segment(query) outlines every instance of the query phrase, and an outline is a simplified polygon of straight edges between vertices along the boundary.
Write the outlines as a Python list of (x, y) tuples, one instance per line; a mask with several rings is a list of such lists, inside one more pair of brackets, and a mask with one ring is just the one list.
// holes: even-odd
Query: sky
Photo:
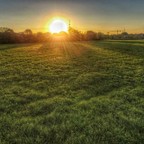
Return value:
[(124, 30), (124, 29), (128, 32), (133, 33), (137, 33), (144, 32), (144, 0), (0, 0), (0, 27), (8, 27), (14, 29), (14, 31), (23, 31), (28, 28), (32, 29), (35, 33), (40, 31), (44, 32), (48, 31), (48, 24), (50, 20), (54, 17), (63, 17), (67, 21), (71, 20), (71, 26), (82, 31), (92, 30), (106, 33), (106, 32), (118, 30)]

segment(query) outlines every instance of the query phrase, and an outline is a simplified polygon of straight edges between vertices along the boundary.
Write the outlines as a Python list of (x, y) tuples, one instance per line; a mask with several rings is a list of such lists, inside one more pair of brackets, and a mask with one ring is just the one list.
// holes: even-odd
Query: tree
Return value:
[(87, 31), (85, 35), (86, 40), (95, 40), (96, 38), (96, 33), (92, 31)]
[(77, 30), (71, 27), (69, 29), (69, 39), (73, 41), (78, 41), (82, 40), (82, 36), (81, 32), (80, 32)]
[(100, 32), (98, 32), (97, 35), (97, 40), (101, 40), (105, 39), (105, 37), (104, 33)]
[(13, 30), (9, 28), (1, 27), (0, 30), (0, 42), (3, 43), (15, 43), (15, 39), (16, 35)]
[(33, 33), (31, 29), (26, 29), (24, 32), (24, 34), (25, 42), (30, 43), (30, 42), (34, 42), (34, 37)]
[(31, 29), (26, 29), (24, 32), (25, 35), (32, 35), (33, 34)]

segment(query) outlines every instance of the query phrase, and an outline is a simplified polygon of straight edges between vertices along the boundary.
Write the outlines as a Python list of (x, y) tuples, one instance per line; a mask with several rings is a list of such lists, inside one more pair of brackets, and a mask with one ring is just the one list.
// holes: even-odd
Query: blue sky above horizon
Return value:
[(16, 31), (22, 31), (27, 28), (31, 28), (34, 31), (47, 31), (45, 26), (52, 17), (64, 17), (68, 20), (71, 19), (72, 26), (82, 31), (90, 30), (106, 32), (108, 31), (120, 29), (121, 30), (125, 28), (128, 32), (132, 32), (135, 33), (140, 32), (144, 32), (144, 20), (143, 16), (144, 12), (144, 0), (88, 0), (0, 0), (0, 26), (3, 26), (12, 28)]

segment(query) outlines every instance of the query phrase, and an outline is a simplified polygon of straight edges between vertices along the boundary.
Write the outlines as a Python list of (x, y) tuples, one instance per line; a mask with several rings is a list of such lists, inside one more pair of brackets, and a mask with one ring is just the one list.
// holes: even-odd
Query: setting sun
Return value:
[(55, 19), (57, 20), (53, 20), (50, 24), (49, 28), (51, 33), (59, 33), (63, 31), (66, 32), (68, 32), (68, 25), (64, 20), (60, 19)]

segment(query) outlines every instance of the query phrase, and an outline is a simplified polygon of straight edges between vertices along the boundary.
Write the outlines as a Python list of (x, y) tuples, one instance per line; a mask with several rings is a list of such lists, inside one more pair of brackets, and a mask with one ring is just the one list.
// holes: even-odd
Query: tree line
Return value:
[(20, 43), (32, 43), (47, 42), (57, 40), (63, 41), (61, 40), (70, 41), (82, 41), (99, 40), (103, 40), (107, 39), (114, 40), (128, 40), (133, 39), (135, 40), (140, 39), (144, 39), (144, 34), (129, 34), (126, 32), (124, 32), (120, 34), (112, 34), (112, 35), (101, 33), (103, 32), (86, 31), (87, 32), (83, 33), (71, 27), (69, 29), (68, 33), (64, 32), (61, 32), (57, 34), (52, 34), (47, 32), (45, 33), (40, 32), (36, 33), (33, 33), (31, 29), (27, 29), (23, 32), (21, 32), (17, 33), (13, 30), (9, 28), (0, 27), (0, 43), (3, 44)]

